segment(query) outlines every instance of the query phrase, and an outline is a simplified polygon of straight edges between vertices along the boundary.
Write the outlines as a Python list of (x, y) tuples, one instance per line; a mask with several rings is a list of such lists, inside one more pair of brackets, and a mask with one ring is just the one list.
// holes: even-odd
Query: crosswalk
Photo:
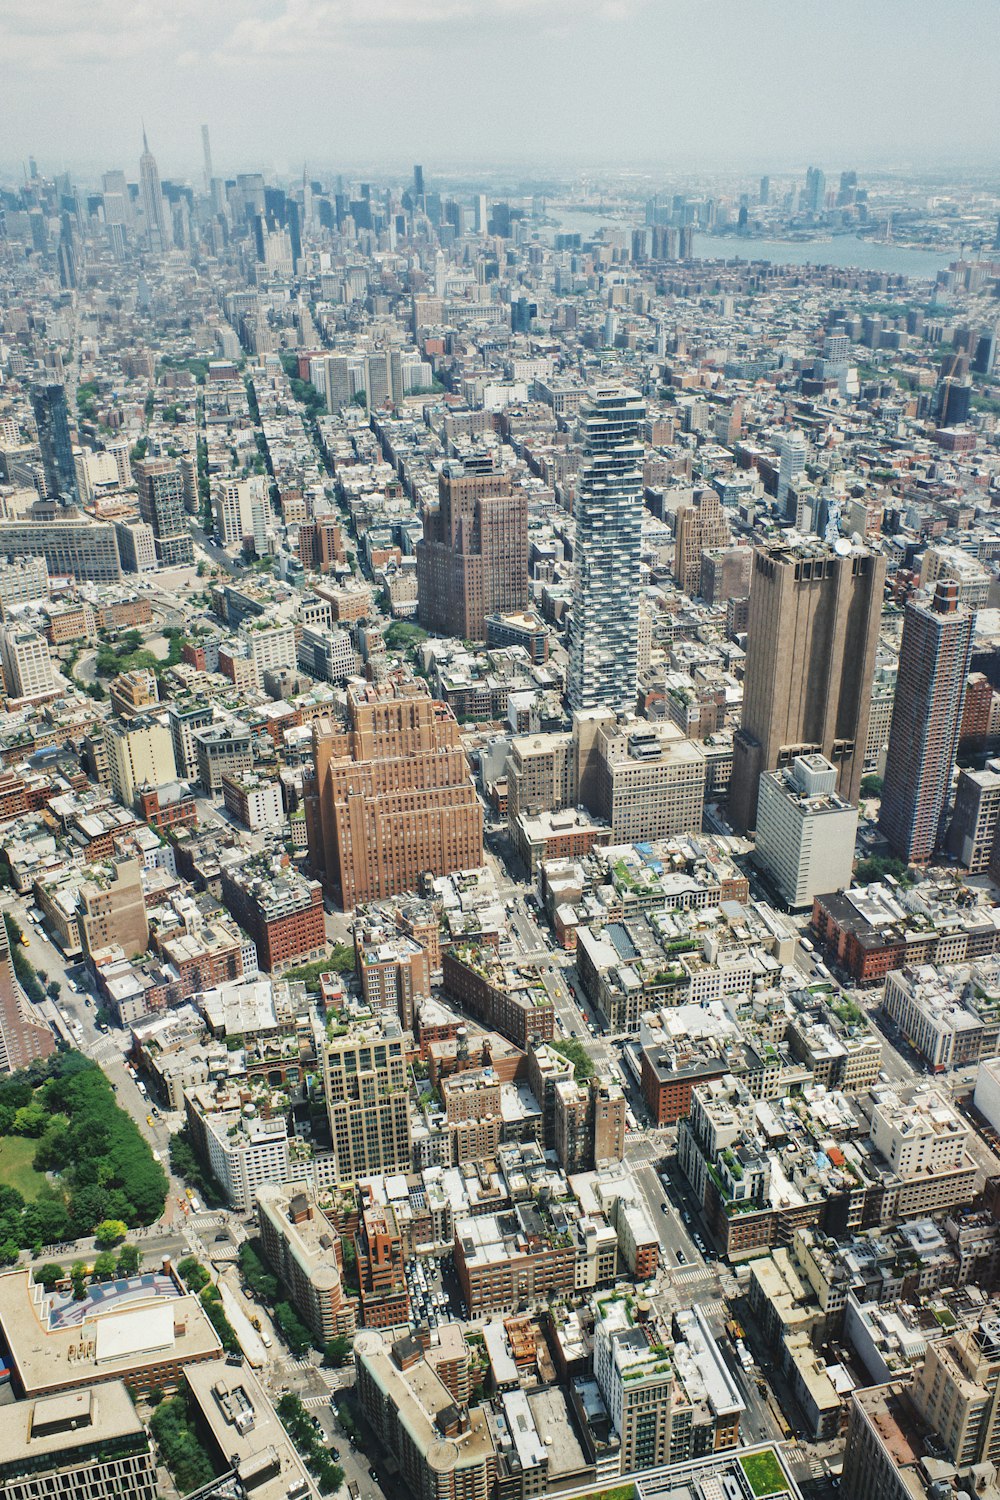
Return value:
[(302, 1405), (308, 1410), (317, 1410), (329, 1407), (330, 1401), (329, 1395), (321, 1395), (307, 1396), (302, 1398)]
[(297, 1360), (286, 1358), (280, 1362), (282, 1369), (286, 1372), (310, 1370), (314, 1368), (312, 1361), (309, 1358), (305, 1357)]

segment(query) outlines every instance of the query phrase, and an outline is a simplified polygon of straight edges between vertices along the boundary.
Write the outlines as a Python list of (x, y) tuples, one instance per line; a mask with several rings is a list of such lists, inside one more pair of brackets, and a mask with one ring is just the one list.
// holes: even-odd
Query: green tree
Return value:
[(71, 1268), (71, 1277), (74, 1299), (78, 1301), (84, 1300), (86, 1296), (86, 1280), (87, 1268), (84, 1262), (76, 1261)]
[(311, 1334), (302, 1322), (289, 1302), (279, 1302), (275, 1308), (275, 1316), (283, 1336), (294, 1356), (299, 1359), (308, 1351), (312, 1342)]
[(61, 985), (55, 980), (49, 982), (46, 987), (46, 991), (49, 997), (54, 1001), (58, 1001), (61, 993)]
[(211, 1278), (202, 1264), (194, 1256), (188, 1256), (181, 1260), (177, 1266), (178, 1274), (190, 1291), (197, 1293), (202, 1291), (210, 1282)]
[(64, 1273), (63, 1269), (58, 1263), (48, 1262), (34, 1269), (33, 1274), (35, 1282), (43, 1286), (47, 1291), (51, 1291), (58, 1282), (63, 1279)]
[(102, 1281), (111, 1279), (115, 1276), (117, 1268), (117, 1258), (113, 1250), (103, 1250), (95, 1258), (93, 1269), (93, 1274), (95, 1278)]
[(113, 1246), (124, 1240), (128, 1231), (128, 1225), (121, 1220), (108, 1218), (97, 1224), (94, 1230), (94, 1236), (97, 1242), (103, 1245)]
[(137, 1273), (142, 1262), (142, 1255), (140, 1250), (134, 1245), (126, 1243), (120, 1247), (117, 1260), (117, 1271), (119, 1276), (131, 1276)]
[(37, 1099), (15, 1111), (13, 1126), (15, 1133), (31, 1138), (40, 1138), (49, 1122), (48, 1114), (43, 1103)]
[(348, 1363), (353, 1353), (353, 1341), (345, 1336), (339, 1336), (327, 1341), (324, 1347), (324, 1362), (327, 1366), (341, 1367)]
[(880, 797), (883, 789), (883, 780), (879, 775), (871, 774), (863, 777), (860, 784), (860, 790), (863, 795), (874, 797)]

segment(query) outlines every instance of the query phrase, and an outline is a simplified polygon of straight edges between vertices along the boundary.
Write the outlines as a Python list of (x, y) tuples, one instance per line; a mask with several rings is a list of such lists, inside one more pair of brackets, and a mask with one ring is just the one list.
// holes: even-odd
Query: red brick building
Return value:
[(305, 880), (291, 869), (277, 876), (255, 872), (245, 865), (224, 867), (221, 879), (221, 899), (236, 920), (256, 944), (259, 968), (268, 972), (278, 972), (295, 964), (322, 957), (326, 950), (325, 922), (322, 889), (318, 882)]

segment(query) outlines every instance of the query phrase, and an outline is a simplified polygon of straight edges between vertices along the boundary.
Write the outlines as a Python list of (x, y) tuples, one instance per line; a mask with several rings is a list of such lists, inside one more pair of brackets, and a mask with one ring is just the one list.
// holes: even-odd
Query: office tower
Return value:
[(837, 767), (837, 793), (843, 800), (857, 804), (863, 766), (885, 572), (885, 559), (841, 541), (831, 547), (814, 539), (757, 549), (750, 597), (742, 724), (734, 740), (734, 757), (729, 806), (730, 819), (738, 830), (755, 828), (760, 774), (790, 763), (799, 754), (819, 751)]
[(488, 225), (488, 204), (486, 195), (481, 193), (476, 195), (474, 199), (475, 217), (475, 229), (477, 234), (486, 234)]
[(193, 561), (193, 546), (185, 512), (183, 475), (179, 464), (169, 459), (146, 459), (135, 462), (134, 471), (138, 485), (140, 518), (153, 530), (157, 558), (161, 567), (190, 565)]
[(372, 1175), (410, 1170), (412, 1149), (408, 1099), (408, 1072), (406, 1047), (399, 1024), (391, 1021), (384, 1030), (375, 1025), (336, 1037), (324, 1047), (322, 1061), (324, 1086), (334, 1159), (334, 1182), (348, 1184)]
[(626, 387), (598, 387), (580, 413), (585, 455), (575, 503), (575, 579), (569, 642), (568, 700), (574, 711), (605, 706), (622, 710), (634, 707), (637, 678), (638, 620), (642, 510), (642, 475), (643, 447), (638, 437), (646, 410), (639, 393)]
[(169, 728), (150, 717), (136, 717), (131, 719), (114, 718), (106, 722), (104, 732), (105, 750), (112, 789), (122, 805), (128, 808), (133, 807), (138, 789), (143, 786), (160, 787), (176, 780), (177, 774), (172, 736)]
[(414, 195), (419, 204), (421, 203), (425, 195), (424, 172), (422, 165), (415, 165), (413, 169)]
[(150, 1438), (124, 1381), (108, 1379), (99, 1386), (8, 1404), (0, 1415), (0, 1475), (6, 1500), (37, 1500), (42, 1495), (55, 1500), (155, 1500), (158, 1488), (156, 1462)]
[(952, 774), (958, 745), (967, 678), (970, 672), (976, 614), (961, 605), (956, 580), (938, 579), (932, 600), (917, 594), (906, 604), (879, 822), (879, 827), (900, 859), (920, 863), (929, 861), (942, 841)]
[(805, 468), (807, 452), (807, 444), (801, 432), (796, 431), (782, 438), (779, 449), (779, 473), (777, 495), (779, 506), (787, 515), (789, 490), (797, 488), (799, 479)]
[(767, 206), (769, 202), (770, 188), (770, 177), (765, 175), (760, 178), (759, 189), (759, 202), (761, 206)]
[(0, 628), (0, 659), (7, 696), (11, 699), (24, 700), (43, 697), (55, 691), (57, 684), (47, 641), (33, 631), (11, 622)]
[(1000, 1462), (1000, 1319), (985, 1316), (976, 1328), (964, 1328), (942, 1340), (928, 1343), (925, 1361), (912, 1386), (914, 1405), (940, 1439), (950, 1459), (961, 1468), (982, 1463), (993, 1466)]
[(145, 129), (143, 133), (143, 152), (140, 158), (140, 193), (145, 219), (145, 230), (150, 250), (162, 254), (168, 247), (170, 240), (167, 229), (162, 190), (155, 159), (149, 150)]
[(686, 224), (680, 227), (678, 235), (678, 258), (682, 261), (690, 261), (693, 257), (693, 243), (694, 225)]
[(132, 202), (124, 172), (120, 171), (111, 171), (102, 175), (102, 194), (105, 224), (109, 226), (117, 225), (131, 230), (133, 223)]
[(700, 593), (703, 552), (709, 549), (726, 547), (730, 540), (729, 527), (717, 491), (708, 487), (696, 493), (691, 503), (677, 508), (675, 523), (674, 577), (685, 594), (694, 597)]
[(815, 214), (821, 212), (825, 206), (826, 186), (826, 180), (825, 175), (821, 169), (810, 167), (807, 171), (806, 184), (804, 196), (804, 207), (807, 212)]
[(971, 405), (971, 381), (966, 377), (960, 378), (945, 378), (940, 382), (937, 392), (937, 420), (940, 427), (960, 426), (968, 421)]
[(201, 130), (203, 153), (205, 187), (206, 192), (210, 191), (213, 174), (209, 130), (207, 123), (202, 125)]
[(39, 1019), (15, 976), (5, 921), (0, 916), (0, 1073), (14, 1072), (26, 1066), (35, 1059), (49, 1056), (55, 1049), (54, 1036), (48, 1025)]
[(304, 775), (303, 789), (311, 869), (345, 908), (417, 889), (426, 873), (441, 875), (478, 866), (482, 860), (482, 816), (455, 720), (449, 708), (430, 697), (424, 683), (391, 679), (376, 686), (353, 683), (347, 689), (350, 729), (341, 732), (327, 719), (317, 720), (313, 730), (313, 766)]
[(858, 810), (835, 794), (837, 774), (833, 765), (818, 753), (795, 757), (790, 767), (762, 774), (759, 783), (755, 859), (769, 875), (783, 900), (793, 908), (811, 907), (815, 895), (841, 890), (850, 885), (853, 868)]
[(374, 410), (393, 400), (391, 385), (390, 363), (388, 354), (382, 350), (367, 355), (365, 362), (365, 385), (369, 410)]
[(65, 505), (78, 504), (79, 496), (69, 428), (68, 411), (65, 387), (61, 384), (53, 383), (31, 388), (31, 400), (37, 431), (48, 497), (58, 499)]
[(416, 548), (419, 617), (425, 628), (436, 634), (485, 641), (485, 618), (495, 613), (511, 613), (526, 610), (529, 599), (528, 558), (528, 501), (524, 488), (513, 489), (509, 475), (496, 473), (489, 468), (451, 462), (445, 465), (439, 477), (438, 507), (424, 510), (423, 535)]

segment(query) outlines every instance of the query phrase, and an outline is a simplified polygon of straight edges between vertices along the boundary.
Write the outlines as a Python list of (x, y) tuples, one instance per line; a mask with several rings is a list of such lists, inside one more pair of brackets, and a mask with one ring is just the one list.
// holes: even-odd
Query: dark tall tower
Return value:
[(741, 729), (736, 733), (729, 809), (732, 823), (740, 830), (755, 828), (760, 774), (788, 764), (798, 754), (820, 751), (838, 770), (838, 795), (856, 804), (860, 787), (869, 719), (871, 690), (885, 576), (885, 559), (859, 548), (810, 540), (756, 550), (749, 610), (748, 641)]
[(140, 517), (153, 529), (156, 555), (160, 565), (166, 567), (189, 565), (193, 562), (193, 547), (185, 510), (183, 478), (179, 464), (167, 459), (145, 459), (136, 462), (132, 467), (138, 484)]
[(422, 165), (414, 165), (413, 171), (414, 189), (414, 195), (418, 202), (422, 201), (425, 193), (424, 172)]
[(31, 397), (48, 494), (59, 499), (64, 504), (78, 504), (79, 500), (68, 420), (68, 412), (65, 387), (61, 384), (53, 383), (32, 388)]
[(486, 616), (495, 612), (510, 613), (528, 607), (528, 523), (527, 496), (523, 489), (513, 490), (509, 475), (450, 463), (439, 476), (439, 506), (424, 513), (424, 535), (416, 548), (419, 617), (426, 628), (438, 634), (484, 641)]
[(879, 822), (879, 827), (901, 859), (922, 864), (930, 859), (943, 840), (949, 788), (956, 755), (968, 676), (971, 667), (975, 614), (959, 604), (959, 583), (939, 578), (932, 600), (917, 595), (906, 604)]

